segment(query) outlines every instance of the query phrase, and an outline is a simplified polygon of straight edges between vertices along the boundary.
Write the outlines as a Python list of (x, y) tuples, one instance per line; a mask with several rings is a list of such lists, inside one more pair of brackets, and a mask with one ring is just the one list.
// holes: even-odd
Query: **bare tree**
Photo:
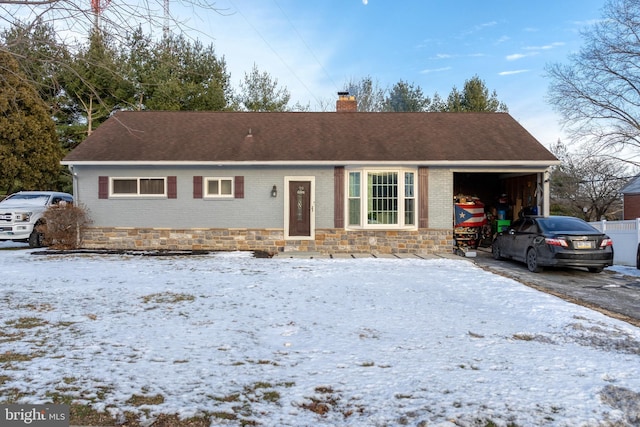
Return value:
[(350, 94), (355, 96), (357, 101), (357, 109), (361, 112), (378, 112), (383, 110), (384, 102), (384, 96), (385, 90), (381, 88), (377, 80), (374, 81), (371, 76), (367, 76), (358, 81), (352, 79), (345, 84)]
[[(77, 53), (91, 34), (103, 31), (113, 38), (114, 43), (124, 45), (129, 35), (142, 27), (146, 28), (148, 33), (157, 33), (159, 29), (176, 34), (183, 34), (188, 30), (193, 30), (184, 23), (172, 17), (167, 6), (167, 0), (145, 0), (138, 2), (99, 0), (0, 0), (0, 31), (8, 32), (13, 31), (13, 37), (0, 41), (0, 52), (8, 52), (21, 64), (31, 61), (31, 65), (22, 65), (22, 69), (34, 69), (51, 67), (64, 68), (69, 66), (68, 62), (62, 58), (61, 52)], [(26, 37), (34, 37), (34, 27), (51, 28), (56, 36), (40, 40), (29, 40), (30, 45), (39, 44), (41, 52), (49, 51), (51, 55), (23, 56), (24, 50), (20, 46), (28, 43), (20, 37), (14, 37), (21, 33)], [(207, 0), (171, 0), (193, 9), (203, 9), (221, 13), (225, 12), (215, 7), (215, 2)], [(30, 81), (41, 91), (42, 81)], [(20, 27), (20, 31), (14, 31), (16, 26)]]
[[(46, 23), (56, 23), (56, 28), (60, 31), (69, 31), (78, 34), (88, 34), (96, 24), (103, 23), (115, 29), (128, 31), (142, 25), (148, 25), (149, 30), (160, 29), (166, 30), (170, 29), (175, 33), (180, 33), (189, 28), (186, 24), (175, 19), (170, 13), (169, 2), (165, 0), (144, 0), (140, 2), (129, 2), (105, 0), (0, 0), (0, 27), (20, 21), (26, 23), (39, 21)], [(216, 8), (214, 1), (206, 0), (172, 0), (191, 9), (203, 9), (223, 13), (224, 9)]]
[(608, 0), (603, 10), (603, 19), (582, 33), (584, 44), (579, 52), (569, 56), (569, 64), (553, 64), (547, 67), (547, 72), (551, 80), (548, 99), (560, 114), (574, 141), (589, 141), (601, 151), (610, 152), (625, 148), (629, 148), (637, 153), (640, 148), (640, 3), (636, 0)]
[(619, 219), (621, 212), (621, 196), (620, 189), (628, 181), (629, 169), (627, 164), (607, 156), (597, 156), (587, 152), (577, 153), (570, 153), (565, 145), (559, 141), (550, 149), (562, 163), (553, 169), (550, 178), (551, 200), (553, 213), (581, 217), (588, 221), (595, 221), (603, 218), (612, 219)]

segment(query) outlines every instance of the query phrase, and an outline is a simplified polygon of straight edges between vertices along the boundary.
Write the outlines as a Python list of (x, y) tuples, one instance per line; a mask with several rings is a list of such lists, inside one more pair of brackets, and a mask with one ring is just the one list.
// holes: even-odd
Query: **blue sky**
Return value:
[(313, 110), (334, 109), (337, 90), (344, 90), (347, 80), (359, 80), (369, 75), (385, 89), (401, 79), (420, 86), (426, 95), (438, 93), (445, 98), (454, 86), (462, 88), (466, 80), (477, 75), (508, 105), (510, 114), (547, 147), (560, 139), (569, 143), (559, 124), (559, 117), (545, 100), (549, 82), (544, 76), (545, 65), (554, 62), (566, 62), (568, 55), (582, 46), (580, 30), (599, 19), (605, 0), (539, 0), (535, 1), (495, 0), (482, 1), (474, 0), (445, 1), (437, 0), (217, 0), (214, 6), (223, 12), (172, 9), (172, 13), (200, 32), (192, 34), (207, 44), (213, 42), (217, 54), (225, 57), (234, 84), (238, 84), (255, 63), (261, 71), (266, 71), (291, 93), (292, 101), (310, 105)]

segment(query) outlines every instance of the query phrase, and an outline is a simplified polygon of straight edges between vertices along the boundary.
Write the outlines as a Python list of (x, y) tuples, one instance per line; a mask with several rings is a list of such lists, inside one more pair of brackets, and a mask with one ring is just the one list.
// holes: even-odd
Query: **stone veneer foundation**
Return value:
[(93, 227), (83, 230), (81, 247), (87, 249), (130, 250), (177, 250), (200, 251), (260, 251), (273, 255), (284, 252), (296, 251), (303, 252), (317, 252), (322, 254), (341, 253), (370, 253), (377, 254), (410, 253), (425, 254), (451, 252), (453, 248), (453, 237), (452, 230), (421, 229), (413, 231), (382, 231), (330, 229), (316, 229), (315, 240), (285, 240), (283, 229), (176, 229), (154, 228), (97, 228)]

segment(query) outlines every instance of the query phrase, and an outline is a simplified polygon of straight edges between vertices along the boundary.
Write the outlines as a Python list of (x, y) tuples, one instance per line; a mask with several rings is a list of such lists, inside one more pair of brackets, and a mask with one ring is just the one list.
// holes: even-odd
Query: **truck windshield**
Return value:
[(29, 194), (16, 194), (0, 202), (3, 207), (12, 206), (45, 206), (50, 196), (49, 195)]

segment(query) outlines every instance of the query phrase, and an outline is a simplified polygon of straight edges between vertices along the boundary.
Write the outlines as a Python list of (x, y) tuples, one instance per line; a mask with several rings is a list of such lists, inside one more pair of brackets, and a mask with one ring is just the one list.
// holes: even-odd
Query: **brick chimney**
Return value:
[(336, 102), (336, 112), (340, 113), (343, 112), (357, 112), (357, 102), (355, 96), (349, 95), (349, 92), (338, 92), (339, 99)]

